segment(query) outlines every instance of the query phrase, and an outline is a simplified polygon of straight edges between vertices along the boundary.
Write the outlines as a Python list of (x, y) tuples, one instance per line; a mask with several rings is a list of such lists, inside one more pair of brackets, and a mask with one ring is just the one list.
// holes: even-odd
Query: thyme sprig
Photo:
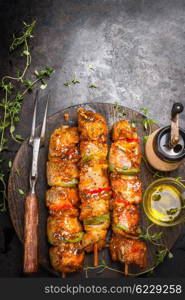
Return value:
[[(22, 139), (21, 135), (15, 133), (16, 125), (20, 120), (19, 113), (20, 115), (23, 100), (25, 95), (32, 90), (32, 89), (36, 84), (40, 83), (40, 88), (43, 89), (47, 87), (46, 79), (53, 73), (53, 69), (49, 67), (43, 69), (38, 71), (36, 70), (33, 75), (30, 75), (31, 78), (34, 77), (34, 79), (30, 79), (26, 78), (28, 70), (31, 64), (32, 60), (29, 44), (30, 39), (33, 38), (33, 32), (37, 21), (33, 21), (30, 25), (23, 21), (23, 29), (18, 37), (13, 36), (13, 40), (10, 46), (10, 50), (11, 52), (18, 49), (20, 50), (20, 56), (25, 58), (25, 62), (24, 66), (22, 70), (17, 69), (16, 76), (12, 76), (6, 75), (1, 79), (0, 84), (1, 91), (0, 106), (1, 119), (0, 124), (0, 183), (1, 187), (0, 192), (2, 195), (2, 201), (0, 204), (0, 212), (6, 211), (6, 184), (4, 168), (2, 167), (4, 150), (8, 150), (8, 134), (16, 142), (21, 143)], [(10, 170), (10, 165), (8, 165), (8, 166)]]
[(114, 272), (120, 273), (124, 275), (123, 271), (121, 271), (117, 269), (111, 267), (107, 265), (104, 259), (101, 259), (101, 264), (95, 267), (93, 266), (85, 266), (84, 270), (85, 272), (85, 277), (88, 278), (88, 271), (97, 270), (97, 272), (95, 273), (100, 274), (102, 273), (107, 269)]
[[(147, 227), (146, 232), (141, 232), (140, 234), (140, 238), (144, 239), (144, 240), (149, 242), (158, 248), (156, 255), (156, 260), (153, 266), (142, 272), (136, 273), (128, 273), (129, 276), (132, 277), (140, 276), (145, 274), (149, 274), (153, 273), (156, 267), (163, 262), (167, 254), (168, 254), (168, 258), (173, 258), (173, 255), (165, 244), (161, 242), (161, 239), (163, 235), (163, 232), (150, 233), (151, 228), (155, 225), (152, 223)], [(102, 258), (101, 263), (101, 264), (95, 267), (91, 266), (85, 266), (84, 270), (86, 278), (88, 278), (88, 271), (97, 270), (97, 274), (103, 273), (106, 269), (107, 269), (114, 272), (120, 273), (124, 275), (124, 272), (118, 269), (113, 268), (106, 264), (106, 263)]]
[(78, 84), (81, 82), (76, 78), (76, 74), (74, 74), (74, 77), (70, 80), (72, 81), (66, 82), (65, 81), (64, 86), (68, 87), (72, 87), (70, 86)]
[(149, 117), (150, 112), (149, 111), (146, 107), (141, 107), (140, 110), (143, 114), (144, 115), (144, 119), (141, 122), (144, 128), (144, 129), (147, 133), (148, 134), (144, 136), (143, 139), (146, 144), (146, 142), (147, 140), (149, 135), (152, 133), (152, 129), (151, 126), (152, 124), (156, 124), (156, 121), (150, 118)]

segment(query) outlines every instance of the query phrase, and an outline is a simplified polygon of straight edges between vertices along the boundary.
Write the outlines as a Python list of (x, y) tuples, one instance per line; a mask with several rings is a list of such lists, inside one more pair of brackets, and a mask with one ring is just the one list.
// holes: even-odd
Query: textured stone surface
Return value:
[[(51, 114), (61, 109), (74, 104), (94, 101), (109, 102), (117, 102), (137, 110), (143, 105), (150, 109), (152, 118), (156, 119), (161, 126), (169, 123), (170, 108), (174, 101), (184, 101), (185, 73), (185, 1), (165, 0), (161, 1), (155, 0), (106, 0), (102, 1), (96, 0), (68, 0), (64, 1), (50, 0), (39, 1), (35, 0), (29, 1), (23, 0), (15, 1), (1, 1), (1, 14), (2, 24), (0, 31), (1, 47), (0, 51), (1, 61), (1, 73), (15, 69), (15, 65), (22, 63), (20, 59), (13, 58), (13, 68), (8, 63), (9, 57), (6, 52), (12, 33), (21, 28), (21, 19), (29, 22), (33, 19), (37, 19), (37, 25), (35, 33), (35, 37), (32, 41), (33, 62), (31, 71), (46, 65), (55, 67), (55, 73), (49, 83), (52, 95), (52, 101), (49, 112)], [(26, 136), (31, 119), (29, 112), (33, 104), (32, 97), (28, 96), (25, 100), (23, 109), (22, 118), (25, 125), (23, 132)], [(71, 80), (75, 73), (80, 83), (70, 88), (64, 86), (63, 82)], [(97, 84), (97, 89), (89, 89), (90, 83)], [(94, 71), (88, 68), (89, 63), (94, 67)], [(43, 97), (48, 92), (44, 90)]]

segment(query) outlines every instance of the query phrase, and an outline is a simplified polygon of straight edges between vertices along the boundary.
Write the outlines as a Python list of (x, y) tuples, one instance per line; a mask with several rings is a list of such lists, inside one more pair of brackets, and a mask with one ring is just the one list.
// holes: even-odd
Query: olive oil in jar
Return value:
[(159, 221), (164, 222), (173, 222), (179, 215), (181, 211), (182, 206), (181, 195), (179, 191), (173, 186), (169, 185), (162, 184), (152, 189), (154, 190), (150, 192), (149, 198), (148, 205), (149, 212), (153, 218)]

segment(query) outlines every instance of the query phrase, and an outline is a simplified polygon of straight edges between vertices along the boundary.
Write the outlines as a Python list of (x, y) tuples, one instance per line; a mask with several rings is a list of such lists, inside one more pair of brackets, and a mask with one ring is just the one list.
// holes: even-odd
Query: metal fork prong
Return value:
[(45, 109), (43, 121), (42, 126), (40, 138), (41, 140), (41, 144), (43, 144), (45, 140), (46, 129), (47, 113), (48, 109), (48, 105), (50, 97), (50, 92), (49, 90), (47, 97), (47, 99)]
[(37, 109), (38, 97), (39, 92), (37, 89), (36, 93), (34, 105), (34, 109), (32, 123), (31, 133), (29, 141), (29, 144), (32, 145), (33, 143), (34, 138), (35, 134), (36, 120)]

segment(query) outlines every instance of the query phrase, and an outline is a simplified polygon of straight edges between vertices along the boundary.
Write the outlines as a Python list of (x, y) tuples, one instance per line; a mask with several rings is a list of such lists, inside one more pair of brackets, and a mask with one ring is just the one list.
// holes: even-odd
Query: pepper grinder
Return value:
[(180, 103), (175, 103), (172, 108), (171, 115), (171, 125), (156, 130), (149, 136), (145, 146), (145, 151), (146, 157), (150, 165), (154, 168), (160, 171), (171, 171), (177, 169), (181, 165), (185, 158), (185, 130), (179, 127), (179, 115), (183, 110), (183, 105)]

